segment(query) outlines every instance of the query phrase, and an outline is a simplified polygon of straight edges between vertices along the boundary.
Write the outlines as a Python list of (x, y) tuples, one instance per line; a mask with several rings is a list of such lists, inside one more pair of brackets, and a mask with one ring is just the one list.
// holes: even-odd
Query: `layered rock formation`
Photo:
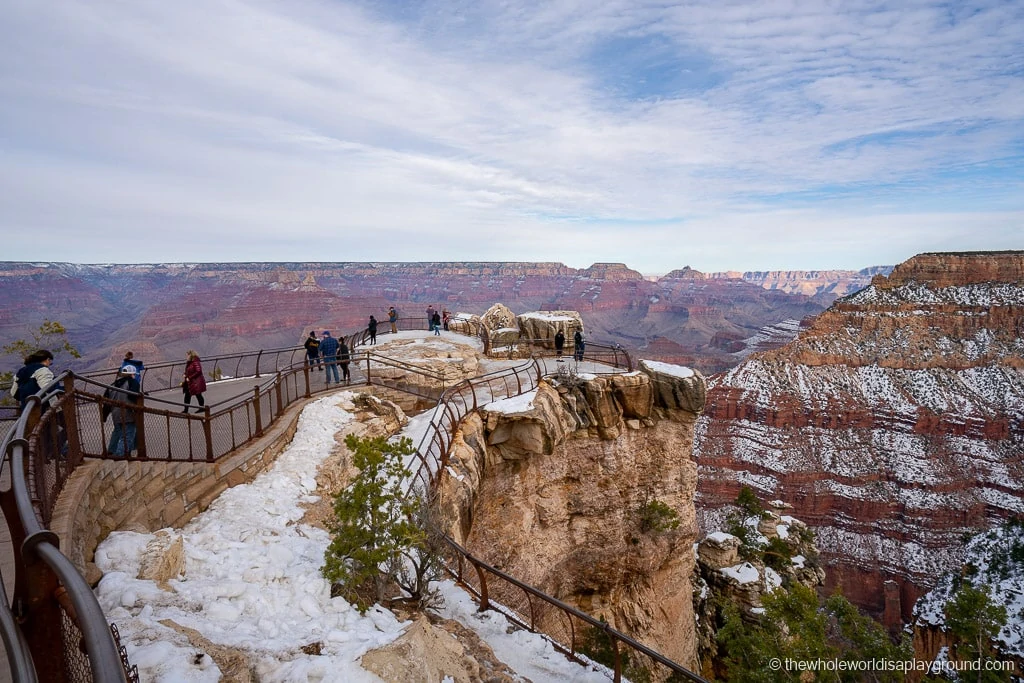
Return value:
[(908, 617), (915, 600), (941, 572), (959, 564), (963, 535), (1024, 509), (1024, 252), (921, 255), (896, 267), (888, 278), (877, 276), (870, 287), (838, 301), (793, 342), (775, 351), (757, 355), (709, 382), (708, 407), (698, 426), (695, 448), (701, 470), (700, 507), (710, 510), (734, 497), (743, 483), (793, 503), (796, 515), (815, 527), (831, 584), (841, 586), (845, 596), (896, 626)]
[(276, 263), (96, 265), (0, 263), (0, 339), (26, 338), (45, 319), (59, 320), (69, 329), (71, 339), (85, 354), (77, 369), (111, 367), (128, 348), (148, 363), (179, 358), (191, 347), (205, 357), (244, 350), (298, 345), (313, 330), (351, 331), (363, 327), (371, 313), (383, 320), (388, 307), (394, 304), (402, 317), (424, 320), (427, 305), (480, 315), (496, 301), (506, 302), (511, 312), (569, 310), (586, 314), (588, 338), (614, 342), (666, 361), (690, 363), (707, 373), (729, 368), (739, 360), (711, 339), (718, 333), (734, 340), (748, 338), (763, 326), (818, 313), (824, 308), (819, 301), (735, 279), (708, 278), (688, 267), (652, 282), (622, 264), (597, 264), (585, 269), (573, 269), (558, 263)]
[[(611, 624), (683, 664), (693, 666), (696, 660), (690, 578), (694, 560), (691, 548), (696, 532), (693, 503), (696, 473), (690, 454), (693, 427), (704, 400), (704, 380), (698, 373), (657, 363), (646, 371), (611, 377), (582, 376), (559, 384), (542, 383), (537, 390), (523, 396), (493, 403), (480, 415), (468, 418), (457, 435), (440, 501), (456, 538), (487, 562)], [(642, 507), (654, 499), (674, 510), (680, 524), (675, 530), (642, 530)], [(491, 599), (519, 597), (496, 595), (492, 586)]]
[(889, 266), (877, 266), (856, 271), (846, 270), (778, 271), (726, 272), (709, 274), (711, 278), (740, 279), (767, 289), (779, 290), (818, 298), (828, 304), (833, 298), (846, 295), (866, 287), (875, 275), (888, 275), (893, 268)]

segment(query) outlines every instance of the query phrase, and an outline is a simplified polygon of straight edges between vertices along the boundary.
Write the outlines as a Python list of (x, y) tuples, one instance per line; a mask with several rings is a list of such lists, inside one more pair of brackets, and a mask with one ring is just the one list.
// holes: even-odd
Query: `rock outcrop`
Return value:
[(963, 535), (1024, 511), (1024, 252), (964, 254), (924, 254), (896, 267), (888, 278), (876, 276), (870, 287), (838, 301), (787, 346), (751, 357), (736, 368), (709, 381), (707, 408), (698, 426), (695, 446), (702, 477), (698, 505), (710, 510), (734, 498), (743, 483), (793, 503), (796, 515), (815, 528), (831, 584), (841, 586), (845, 595), (895, 628), (908, 618), (914, 601), (943, 572), (959, 564)]
[[(593, 615), (597, 615), (686, 666), (696, 662), (690, 577), (694, 561), (691, 548), (696, 532), (692, 502), (697, 476), (690, 454), (694, 422), (703, 405), (704, 381), (699, 373), (676, 368), (676, 372), (636, 373), (609, 378), (586, 376), (541, 385), (529, 394), (492, 403), (481, 414), (465, 420), (458, 435), (439, 499), (455, 536), (483, 560)], [(655, 532), (642, 530), (640, 518), (644, 504), (657, 499), (678, 515), (678, 529)], [(519, 596), (503, 596), (491, 587), (491, 599), (517, 601)], [(659, 382), (674, 385), (657, 390)]]

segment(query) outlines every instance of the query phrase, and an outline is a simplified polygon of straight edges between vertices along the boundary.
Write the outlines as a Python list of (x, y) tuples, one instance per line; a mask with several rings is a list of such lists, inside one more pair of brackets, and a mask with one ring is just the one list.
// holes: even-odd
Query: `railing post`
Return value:
[(372, 383), (370, 373), (370, 355), (368, 351), (366, 354), (366, 384), (371, 385)]
[(205, 442), (206, 450), (206, 457), (208, 462), (214, 462), (215, 458), (214, 455), (212, 439), (212, 432), (209, 406), (205, 406), (204, 409), (205, 413), (202, 419)]
[[(64, 421), (65, 435), (68, 441), (68, 461), (74, 463), (80, 463), (82, 459), (82, 452), (78, 429), (77, 409), (75, 397), (75, 390), (73, 376), (69, 374), (64, 379), (65, 400), (62, 409)], [(56, 444), (58, 452), (61, 444)]]
[[(137, 401), (138, 410), (136, 412), (136, 448), (139, 459), (147, 459), (147, 454), (145, 432), (145, 412), (144, 395), (140, 392)], [(126, 458), (130, 457), (130, 454), (126, 454)]]
[(261, 406), (259, 386), (258, 385), (254, 387), (254, 407), (255, 423), (256, 427), (255, 436), (262, 436)]
[(480, 603), (478, 611), (482, 612), (490, 608), (488, 594), (486, 578), (486, 574), (482, 567), (476, 562), (470, 560), (473, 564), (477, 572), (480, 583)]
[(277, 378), (275, 384), (276, 399), (278, 408), (276, 415), (278, 418), (283, 414), (284, 410), (282, 394), (282, 375), (279, 369), (277, 372)]
[(304, 362), (303, 367), (303, 373), (305, 381), (305, 393), (304, 397), (308, 399), (311, 395), (310, 376), (309, 366), (308, 362)]
[(613, 683), (621, 683), (622, 675), (622, 666), (620, 649), (618, 640), (609, 634), (607, 634), (612, 643), (614, 655), (614, 668)]
[(261, 348), (257, 354), (255, 372), (255, 377), (258, 378), (260, 377), (260, 363), (263, 352)]

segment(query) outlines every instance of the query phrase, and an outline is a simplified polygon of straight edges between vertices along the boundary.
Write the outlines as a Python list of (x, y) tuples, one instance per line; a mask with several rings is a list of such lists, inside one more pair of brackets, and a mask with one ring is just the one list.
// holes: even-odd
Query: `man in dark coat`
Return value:
[(317, 339), (315, 331), (311, 331), (304, 344), (307, 357), (307, 361), (311, 369), (316, 365), (323, 372), (323, 366), (320, 360), (320, 354), (319, 350), (320, 340)]

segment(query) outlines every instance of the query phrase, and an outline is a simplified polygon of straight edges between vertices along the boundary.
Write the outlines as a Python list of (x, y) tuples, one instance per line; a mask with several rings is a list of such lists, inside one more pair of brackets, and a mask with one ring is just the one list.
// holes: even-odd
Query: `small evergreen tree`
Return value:
[[(987, 586), (977, 588), (964, 580), (944, 607), (947, 629), (956, 638), (955, 653), (957, 658), (964, 661), (976, 661), (981, 662), (995, 658), (992, 641), (1006, 623), (1008, 614), (1005, 606), (996, 604), (992, 600)], [(984, 671), (984, 666), (979, 666), (976, 681), (1010, 681), (1010, 671)]]
[(344, 441), (352, 455), (352, 464), (360, 470), (352, 483), (334, 498), (335, 517), (330, 529), (333, 538), (325, 554), (325, 563), (321, 573), (332, 582), (332, 593), (343, 597), (363, 612), (375, 602), (385, 602), (388, 587), (397, 581), (409, 555), (426, 547), (425, 533), (413, 521), (419, 502), (406, 496), (401, 489), (402, 481), (411, 475), (402, 460), (415, 452), (410, 439), (404, 438), (397, 442), (389, 442), (386, 437), (362, 438), (349, 434)]

